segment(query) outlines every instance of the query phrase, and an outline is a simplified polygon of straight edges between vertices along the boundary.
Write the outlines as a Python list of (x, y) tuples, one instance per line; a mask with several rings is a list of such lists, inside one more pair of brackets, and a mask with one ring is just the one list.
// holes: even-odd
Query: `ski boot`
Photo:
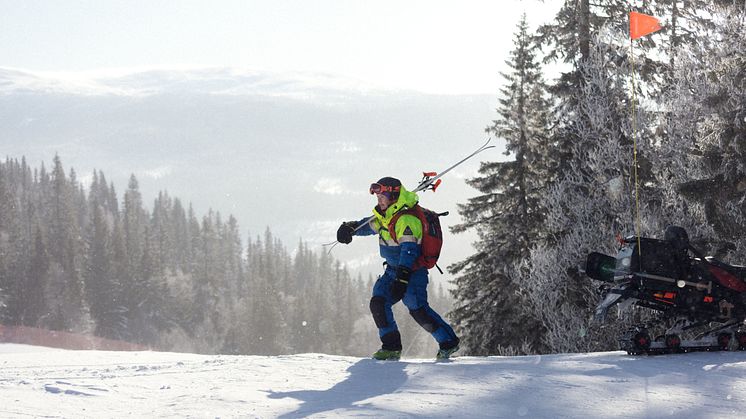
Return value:
[(453, 347), (448, 349), (441, 349), (437, 352), (436, 356), (436, 360), (448, 360), (453, 353), (459, 350), (459, 346), (457, 345)]
[(396, 361), (400, 359), (401, 354), (401, 350), (392, 350), (380, 349), (372, 355), (372, 358), (377, 360)]

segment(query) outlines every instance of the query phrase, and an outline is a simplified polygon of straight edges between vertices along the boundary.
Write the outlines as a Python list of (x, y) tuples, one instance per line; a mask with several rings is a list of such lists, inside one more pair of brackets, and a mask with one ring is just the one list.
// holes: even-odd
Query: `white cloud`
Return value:
[(313, 187), (314, 191), (325, 194), (334, 195), (339, 195), (345, 193), (350, 193), (343, 185), (341, 180), (337, 178), (320, 178)]
[(172, 166), (163, 166), (155, 168), (142, 171), (145, 176), (156, 180), (172, 174), (173, 170)]
[(335, 153), (359, 153), (362, 149), (354, 142), (337, 141), (332, 144), (335, 146)]

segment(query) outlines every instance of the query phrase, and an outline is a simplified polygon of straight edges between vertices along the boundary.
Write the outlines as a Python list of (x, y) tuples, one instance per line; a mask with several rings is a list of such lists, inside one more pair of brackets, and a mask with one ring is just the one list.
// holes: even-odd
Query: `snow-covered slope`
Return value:
[(620, 352), (518, 357), (460, 357), (446, 364), (417, 358), (394, 362), (317, 354), (282, 356), (211, 356), (175, 353), (139, 352), (69, 351), (16, 345), (0, 345), (0, 417), (349, 417), (503, 417), (507, 418), (608, 417), (666, 417), (685, 418), (738, 417), (746, 411), (746, 352), (700, 353), (651, 357), (631, 357)]

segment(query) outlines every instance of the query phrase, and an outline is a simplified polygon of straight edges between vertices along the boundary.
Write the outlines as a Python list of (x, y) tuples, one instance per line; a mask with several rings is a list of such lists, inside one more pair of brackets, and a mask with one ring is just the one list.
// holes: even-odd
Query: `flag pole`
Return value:
[(652, 16), (647, 15), (637, 12), (629, 11), (629, 20), (630, 52), (632, 90), (631, 94), (631, 98), (633, 138), (633, 157), (635, 192), (635, 232), (637, 239), (637, 244), (638, 254), (641, 264), (641, 238), (640, 202), (637, 149), (637, 140), (638, 136), (636, 106), (637, 100), (633, 41), (641, 37), (657, 31), (661, 29), (658, 19)]
[(636, 92), (635, 63), (634, 58), (633, 40), (630, 36), (630, 51), (632, 91), (631, 94), (632, 99), (631, 104), (632, 112), (633, 144), (633, 163), (635, 194), (635, 234), (637, 238), (637, 246), (639, 258), (641, 262), (641, 226), (640, 215), (639, 182), (638, 170), (637, 149), (637, 139), (638, 135), (637, 130), (636, 101), (637, 103)]

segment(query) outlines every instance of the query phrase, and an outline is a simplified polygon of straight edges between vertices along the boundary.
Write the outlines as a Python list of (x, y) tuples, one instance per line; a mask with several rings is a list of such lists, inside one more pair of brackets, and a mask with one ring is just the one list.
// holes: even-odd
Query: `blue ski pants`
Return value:
[[(427, 300), (428, 273), (426, 268), (421, 268), (412, 272), (406, 292), (401, 300), (417, 323), (432, 335), (441, 346), (458, 340), (451, 326), (443, 320), (441, 316), (430, 307)], [(385, 271), (374, 284), (371, 302), (371, 311), (379, 331), (379, 337), (383, 337), (393, 332), (399, 332), (391, 307), (400, 300), (394, 300), (391, 293), (391, 286), (395, 279), (395, 270), (388, 266)]]

